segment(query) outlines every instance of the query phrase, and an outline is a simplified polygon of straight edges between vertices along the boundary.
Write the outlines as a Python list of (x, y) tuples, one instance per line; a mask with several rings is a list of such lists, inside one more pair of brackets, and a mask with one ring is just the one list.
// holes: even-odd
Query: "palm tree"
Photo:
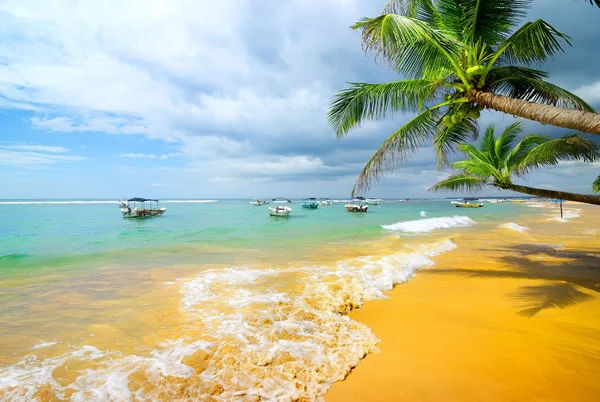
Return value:
[(425, 141), (432, 140), (442, 165), (445, 160), (445, 156), (455, 145), (477, 137), (477, 120), (484, 107), (544, 123), (600, 135), (600, 115), (581, 98), (545, 80), (547, 73), (530, 67), (544, 62), (563, 51), (563, 44), (569, 44), (569, 37), (541, 19), (526, 23), (517, 29), (517, 24), (526, 14), (533, 0), (392, 0), (379, 17), (361, 19), (351, 28), (361, 31), (364, 50), (376, 59), (388, 62), (392, 68), (408, 79), (380, 84), (352, 83), (332, 99), (327, 119), (340, 138), (365, 121), (381, 119), (397, 112), (419, 112), (416, 116), (390, 136), (368, 162), (358, 179), (353, 194), (368, 189), (372, 181), (401, 162), (408, 153), (416, 151)]
[(513, 145), (518, 134), (522, 132), (522, 123), (516, 122), (506, 128), (501, 136), (497, 138), (494, 133), (494, 126), (490, 124), (478, 147), (468, 144), (461, 144), (458, 148), (467, 158), (450, 164), (454, 168), (460, 171), (437, 184), (429, 190), (434, 191), (448, 190), (453, 191), (466, 191), (480, 190), (488, 185), (498, 188), (546, 198), (552, 198), (600, 205), (600, 196), (588, 195), (534, 188), (519, 185), (512, 183), (512, 176), (522, 177), (533, 170), (543, 166), (556, 166), (560, 161), (573, 160), (581, 160), (589, 162), (600, 160), (600, 148), (596, 143), (577, 134), (569, 134), (561, 138), (553, 139), (535, 134), (525, 136), (522, 140)]
[(598, 177), (594, 182), (592, 185), (593, 192), (600, 193), (600, 176), (598, 176)]

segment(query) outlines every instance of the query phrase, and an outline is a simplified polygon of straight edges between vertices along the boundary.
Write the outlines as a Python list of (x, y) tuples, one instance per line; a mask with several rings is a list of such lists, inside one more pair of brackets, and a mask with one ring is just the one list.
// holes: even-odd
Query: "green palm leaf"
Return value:
[(351, 83), (349, 88), (336, 95), (331, 104), (328, 115), (329, 122), (339, 137), (345, 135), (352, 129), (358, 126), (365, 120), (376, 120), (384, 118), (388, 112), (394, 113), (398, 111), (416, 111), (421, 109), (435, 98), (442, 87), (448, 85), (445, 81), (412, 80), (406, 80), (381, 84)]
[(418, 75), (425, 71), (439, 68), (446, 71), (454, 70), (458, 75), (462, 76), (463, 81), (467, 81), (467, 77), (457, 61), (464, 50), (464, 46), (452, 36), (441, 30), (435, 29), (431, 25), (417, 19), (395, 14), (387, 14), (374, 18), (365, 18), (352, 26), (353, 29), (361, 30), (363, 46), (367, 53), (372, 53), (376, 59), (382, 59), (387, 61), (396, 69), (403, 72), (407, 78), (426, 78)]
[(594, 182), (592, 186), (593, 191), (597, 193), (600, 193), (600, 176), (598, 176), (598, 177)]
[(593, 108), (582, 99), (576, 95), (551, 83), (535, 78), (518, 77), (512, 78), (507, 77), (490, 84), (489, 89), (495, 93), (517, 99), (533, 102), (551, 105), (563, 108), (581, 110), (591, 112), (596, 112)]
[(585, 162), (592, 162), (600, 160), (600, 148), (595, 142), (575, 134), (569, 134), (561, 138), (557, 139), (548, 140), (534, 147), (526, 154), (515, 168), (519, 174), (523, 174), (537, 168), (545, 166), (556, 166), (560, 161), (573, 160), (581, 160)]
[(517, 121), (513, 123), (506, 128), (501, 136), (495, 143), (494, 147), (495, 155), (498, 161), (505, 159), (509, 153), (511, 149), (512, 144), (518, 135), (522, 132), (523, 128), (522, 123)]
[(457, 1), (452, 0), (440, 2), (445, 3), (455, 4), (462, 8), (462, 13), (461, 25), (464, 36), (464, 40), (474, 43), (480, 39), (485, 43), (491, 44), (495, 44), (506, 39), (511, 31), (513, 26), (521, 19), (526, 16), (531, 0), (469, 0)]
[(416, 151), (429, 139), (433, 138), (437, 129), (437, 125), (442, 113), (438, 108), (432, 108), (424, 111), (411, 120), (391, 135), (384, 142), (377, 152), (372, 156), (363, 169), (352, 192), (353, 196), (369, 189), (372, 182), (379, 180), (379, 178), (403, 162), (407, 155)]
[(442, 126), (444, 125), (438, 127), (438, 131), (433, 142), (433, 147), (438, 157), (438, 167), (446, 166), (447, 161), (447, 156), (457, 148), (459, 144), (469, 141), (476, 140), (479, 132), (479, 128), (476, 120), (467, 118), (450, 127)]
[(455, 192), (462, 191), (478, 191), (484, 188), (487, 184), (487, 180), (484, 178), (464, 173), (460, 173), (451, 176), (444, 180), (436, 184), (429, 189), (429, 191), (437, 192), (446, 190)]
[(570, 45), (570, 37), (554, 28), (543, 20), (540, 19), (533, 22), (526, 23), (509, 37), (496, 52), (491, 65), (497, 59), (501, 57), (505, 63), (513, 64), (521, 62), (527, 64), (545, 62), (548, 58), (553, 56), (560, 52), (564, 52), (561, 43), (564, 42)]

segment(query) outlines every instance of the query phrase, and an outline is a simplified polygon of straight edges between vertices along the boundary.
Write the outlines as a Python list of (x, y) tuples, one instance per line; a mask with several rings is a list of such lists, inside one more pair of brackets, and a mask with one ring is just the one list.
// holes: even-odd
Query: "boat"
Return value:
[(450, 202), (456, 207), (469, 208), (480, 208), (484, 206), (484, 204), (482, 203), (472, 203), (464, 199), (460, 199), (460, 200)]
[(330, 206), (334, 203), (328, 198), (320, 198), (318, 202), (320, 206)]
[(366, 201), (367, 204), (372, 205), (379, 205), (379, 204), (381, 201), (381, 199), (367, 198)]
[(285, 206), (278, 206), (274, 207), (268, 207), (270, 216), (286, 217), (289, 216), (289, 215), (292, 210), (292, 208)]
[(301, 205), (302, 208), (311, 209), (317, 209), (319, 205), (319, 204), (316, 198), (311, 198), (304, 199)]
[(159, 216), (163, 215), (167, 208), (159, 208), (158, 201), (159, 200), (136, 197), (129, 199), (119, 200), (118, 205), (124, 218), (137, 218)]
[(256, 206), (260, 206), (265, 204), (269, 204), (269, 202), (263, 199), (257, 199), (254, 201), (250, 202), (250, 205)]
[(287, 203), (291, 203), (292, 201), (288, 199), (280, 197), (277, 197), (272, 199), (272, 203), (277, 204)]
[(355, 198), (350, 200), (349, 203), (345, 204), (345, 208), (350, 212), (367, 212), (368, 208), (368, 204), (366, 202), (365, 198), (361, 197), (357, 197)]

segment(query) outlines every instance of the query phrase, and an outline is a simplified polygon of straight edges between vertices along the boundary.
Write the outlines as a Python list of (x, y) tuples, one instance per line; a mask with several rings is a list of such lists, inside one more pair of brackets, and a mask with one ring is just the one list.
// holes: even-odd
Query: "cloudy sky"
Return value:
[[(349, 81), (376, 82), (398, 79), (386, 66), (377, 65), (362, 54), (359, 36), (347, 27), (363, 16), (376, 16), (387, 0), (124, 0), (1, 0), (0, 11), (0, 198), (107, 198), (129, 196), (200, 198), (347, 196), (367, 159), (392, 130), (410, 117), (401, 115), (392, 120), (370, 124), (338, 141), (326, 122), (328, 100)], [(529, 19), (542, 18), (572, 36), (573, 48), (544, 68), (551, 72), (551, 81), (579, 94), (600, 110), (600, 78), (598, 42), (600, 35), (600, 10), (578, 0), (535, 0)], [(427, 195), (426, 189), (448, 173), (436, 171), (434, 154), (426, 148), (374, 187), (370, 195), (384, 197), (417, 197)], [(600, 166), (571, 163), (530, 176), (529, 185), (588, 193)], [(501, 128), (513, 121), (512, 117), (486, 111), (481, 125), (492, 122)], [(564, 131), (528, 122), (527, 130), (559, 136)]]

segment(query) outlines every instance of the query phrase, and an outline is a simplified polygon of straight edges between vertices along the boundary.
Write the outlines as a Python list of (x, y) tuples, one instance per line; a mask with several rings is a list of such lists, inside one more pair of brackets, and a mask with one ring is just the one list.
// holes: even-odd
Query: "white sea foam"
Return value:
[(424, 211), (424, 210), (420, 212), (420, 216), (422, 217), (426, 217), (428, 213), (426, 212), (428, 211)]
[(466, 227), (477, 223), (467, 216), (454, 216), (452, 217), (442, 217), (408, 221), (404, 221), (389, 225), (381, 225), (381, 227), (388, 230), (399, 231), (407, 233), (420, 233), (429, 232), (438, 229), (457, 227)]
[(38, 349), (47, 347), (55, 345), (58, 342), (52, 341), (45, 341), (47, 342), (42, 341), (32, 346), (32, 349)]
[(501, 228), (505, 228), (521, 232), (524, 232), (530, 228), (523, 226), (513, 222), (507, 222), (509, 223), (502, 224), (497, 227)]
[(563, 218), (560, 217), (560, 213), (557, 209), (556, 213), (547, 216), (551, 216), (551, 217), (547, 219), (550, 220), (562, 222), (567, 222), (571, 219), (577, 218), (580, 217), (580, 209), (563, 209)]
[[(117, 352), (103, 352), (91, 346), (77, 347), (58, 357), (39, 359), (32, 355), (11, 366), (0, 368), (0, 396), (9, 401), (31, 400), (41, 386), (49, 386), (58, 399), (66, 399), (69, 394), (72, 401), (137, 400), (267, 400), (271, 401), (320, 400), (333, 382), (340, 380), (367, 354), (376, 350), (377, 339), (367, 326), (348, 318), (346, 314), (369, 300), (385, 297), (384, 292), (409, 279), (418, 268), (434, 264), (430, 258), (457, 246), (447, 240), (382, 257), (364, 257), (345, 260), (332, 265), (279, 267), (266, 269), (239, 267), (204, 271), (193, 278), (180, 280), (181, 310), (190, 328), (201, 327), (203, 335), (193, 339), (187, 337), (166, 341), (153, 350), (125, 356)], [(71, 360), (90, 361), (73, 383), (57, 382), (51, 374), (59, 367), (70, 365)], [(138, 386), (131, 379), (134, 373)], [(140, 377), (146, 385), (140, 387)]]

